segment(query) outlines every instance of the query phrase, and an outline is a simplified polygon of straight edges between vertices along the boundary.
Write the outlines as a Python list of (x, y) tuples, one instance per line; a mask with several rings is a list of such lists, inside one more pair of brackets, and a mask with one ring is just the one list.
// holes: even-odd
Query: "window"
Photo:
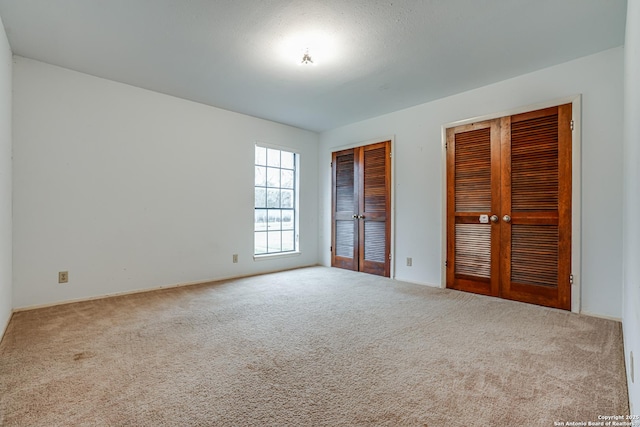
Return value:
[(298, 178), (297, 171), (298, 157), (296, 153), (266, 147), (256, 146), (255, 153), (255, 209), (254, 232), (254, 255), (261, 255), (294, 252), (298, 250), (297, 210), (297, 184)]

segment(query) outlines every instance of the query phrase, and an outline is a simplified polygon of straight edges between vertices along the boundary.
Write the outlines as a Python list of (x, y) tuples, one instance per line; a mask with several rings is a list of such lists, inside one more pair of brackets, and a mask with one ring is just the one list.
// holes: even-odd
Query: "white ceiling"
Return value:
[[(627, 0), (183, 0), (0, 0), (0, 13), (14, 54), (167, 94), (311, 130), (322, 131), (475, 88), (623, 44)], [(305, 47), (309, 47), (316, 66), (297, 65)], [(296, 43), (297, 38), (306, 34), (326, 39), (325, 47), (315, 45), (315, 41)], [(281, 51), (289, 45), (289, 58)]]

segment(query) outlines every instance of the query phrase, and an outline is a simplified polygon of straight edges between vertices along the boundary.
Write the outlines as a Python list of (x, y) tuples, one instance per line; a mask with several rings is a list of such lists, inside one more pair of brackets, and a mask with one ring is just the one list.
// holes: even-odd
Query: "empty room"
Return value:
[(640, 47), (640, 0), (397, 0), (389, 1), (299, 0), (0, 0), (0, 426), (640, 426), (640, 279)]

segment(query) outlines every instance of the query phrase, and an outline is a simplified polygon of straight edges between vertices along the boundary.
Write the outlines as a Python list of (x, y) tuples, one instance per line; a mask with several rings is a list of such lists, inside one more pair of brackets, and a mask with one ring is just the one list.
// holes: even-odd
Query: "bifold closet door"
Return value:
[(358, 212), (358, 187), (356, 183), (357, 170), (356, 166), (355, 149), (351, 149), (332, 153), (332, 173), (333, 177), (332, 198), (332, 266), (353, 270), (358, 270), (358, 224), (357, 220)]
[(501, 181), (500, 158), (500, 133), (499, 120), (493, 120), (447, 129), (447, 287), (487, 295), (499, 296), (499, 282), (500, 228), (496, 224), (500, 206)]
[(501, 243), (503, 247), (501, 270), (502, 297), (510, 299), (569, 310), (571, 309), (571, 169), (571, 104), (560, 106), (513, 116), (502, 119), (503, 134), (503, 174), (505, 186), (502, 197)]
[(571, 104), (559, 106), (470, 125), (447, 129), (447, 287), (569, 310), (571, 306)]
[(390, 141), (379, 143), (333, 153), (332, 158), (333, 186), (332, 204), (333, 208), (332, 223), (332, 266), (390, 277)]
[(359, 159), (358, 180), (360, 187), (358, 192), (359, 200), (358, 230), (359, 244), (359, 271), (390, 277), (390, 271), (390, 141), (360, 147), (358, 151)]

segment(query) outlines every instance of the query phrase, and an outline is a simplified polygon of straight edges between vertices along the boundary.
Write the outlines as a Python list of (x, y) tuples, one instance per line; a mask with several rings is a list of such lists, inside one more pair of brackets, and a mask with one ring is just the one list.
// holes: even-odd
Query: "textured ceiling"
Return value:
[[(624, 44), (626, 0), (316, 0), (0, 0), (0, 13), (14, 54), (167, 94), (311, 130), (322, 131), (471, 89)], [(305, 47), (309, 47), (315, 66), (298, 65)]]

